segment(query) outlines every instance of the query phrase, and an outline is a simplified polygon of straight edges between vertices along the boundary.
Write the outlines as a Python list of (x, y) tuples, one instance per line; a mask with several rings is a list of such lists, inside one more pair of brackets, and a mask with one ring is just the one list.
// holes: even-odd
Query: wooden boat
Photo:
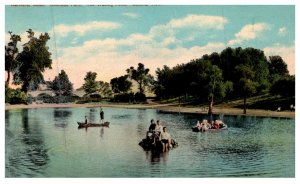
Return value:
[[(160, 141), (154, 137), (155, 138), (151, 137), (148, 137), (139, 142), (139, 144), (145, 151), (162, 152), (163, 147)], [(171, 139), (171, 147), (168, 149), (172, 149), (178, 147), (178, 143), (173, 139)], [(156, 139), (156, 141), (153, 140)]]
[[(225, 124), (222, 125), (224, 126), (218, 129), (212, 128), (205, 130), (208, 131), (218, 131), (227, 129), (229, 127)], [(203, 132), (201, 131), (199, 130), (198, 127), (192, 127), (192, 131), (195, 132)], [(204, 132), (206, 131), (202, 131)]]
[(88, 123), (86, 124), (82, 122), (77, 122), (78, 124), (78, 128), (82, 128), (93, 127), (100, 127), (104, 126), (105, 127), (109, 127), (110, 122), (98, 123), (100, 124), (96, 123)]

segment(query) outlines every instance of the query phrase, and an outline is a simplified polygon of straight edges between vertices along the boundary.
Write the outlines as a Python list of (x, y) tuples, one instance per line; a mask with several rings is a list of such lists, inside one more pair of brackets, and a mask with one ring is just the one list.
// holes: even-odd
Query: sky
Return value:
[(149, 69), (151, 74), (155, 75), (155, 70), (166, 65), (172, 67), (192, 60), (214, 52), (219, 52), (228, 47), (240, 47), (244, 48), (251, 47), (263, 50), (267, 56), (280, 55), (287, 64), (290, 74), (295, 74), (295, 6), (289, 5), (181, 5), (117, 6), (15, 6), (5, 5), (5, 46), (9, 41), (8, 31), (21, 35), (22, 41), (19, 45), (21, 51), (21, 45), (28, 41), (26, 30), (30, 28), (38, 35), (47, 32), (51, 38), (48, 43), (49, 48), (53, 62), (51, 70), (46, 70), (44, 74), (45, 80), (52, 80), (61, 70), (65, 70), (76, 89), (82, 86), (87, 71), (97, 72), (97, 80), (109, 82), (112, 78), (127, 74), (125, 70), (131, 66), (136, 68), (138, 63), (142, 63)]

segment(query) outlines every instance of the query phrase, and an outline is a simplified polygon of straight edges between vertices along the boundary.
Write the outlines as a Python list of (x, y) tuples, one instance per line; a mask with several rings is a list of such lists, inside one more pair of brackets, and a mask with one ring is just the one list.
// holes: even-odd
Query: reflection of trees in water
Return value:
[(152, 164), (157, 164), (161, 162), (162, 161), (164, 162), (168, 161), (169, 152), (161, 152), (149, 151), (145, 151), (146, 160), (147, 160)]
[(7, 110), (5, 110), (5, 126), (8, 127), (10, 123), (10, 112)]
[(43, 139), (42, 131), (40, 128), (38, 122), (35, 126), (31, 127), (29, 126), (28, 117), (28, 109), (24, 109), (22, 113), (23, 125), (24, 130), (23, 135), (23, 141), (27, 146), (25, 147), (28, 158), (28, 162), (29, 161), (35, 165), (33, 166), (37, 166), (37, 168), (35, 167), (29, 167), (29, 169), (37, 171), (40, 171), (40, 166), (44, 166), (48, 163), (49, 159), (49, 157), (47, 153), (47, 149), (45, 147)]
[[(89, 117), (88, 115), (89, 122), (94, 123), (95, 123), (96, 117), (96, 113), (97, 115), (96, 111), (89, 111)], [(99, 114), (99, 116), (100, 116), (100, 115)]]
[[(10, 167), (7, 174), (15, 177), (18, 176), (24, 176), (24, 174), (27, 176), (34, 176), (38, 173), (43, 174), (45, 168), (49, 161), (49, 157), (47, 151), (48, 151), (45, 147), (43, 139), (42, 131), (40, 128), (38, 123), (35, 124), (35, 126), (30, 126), (28, 115), (28, 109), (24, 109), (22, 112), (22, 119), (23, 131), (20, 136), (22, 142), (11, 142), (15, 145), (10, 145), (10, 155), (8, 155), (9, 162), (6, 167)], [(26, 171), (28, 168), (31, 172)]]
[(68, 124), (68, 120), (71, 116), (72, 115), (72, 111), (64, 109), (55, 109), (53, 113), (54, 117), (55, 125), (57, 127), (66, 128)]

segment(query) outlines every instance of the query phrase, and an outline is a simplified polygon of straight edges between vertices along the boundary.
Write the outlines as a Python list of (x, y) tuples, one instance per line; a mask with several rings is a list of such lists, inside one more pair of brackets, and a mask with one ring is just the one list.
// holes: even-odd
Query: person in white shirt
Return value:
[(155, 127), (155, 132), (157, 132), (161, 133), (163, 130), (163, 129), (162, 125), (161, 125), (159, 120), (158, 119)]
[(167, 128), (165, 127), (163, 127), (163, 130), (160, 135), (160, 139), (162, 143), (163, 147), (163, 152), (167, 151), (171, 143), (171, 137), (169, 133), (167, 132)]

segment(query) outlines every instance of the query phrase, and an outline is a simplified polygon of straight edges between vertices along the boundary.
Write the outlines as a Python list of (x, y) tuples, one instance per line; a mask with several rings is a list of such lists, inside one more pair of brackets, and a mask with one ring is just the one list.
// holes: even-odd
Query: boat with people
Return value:
[(91, 123), (77, 122), (78, 124), (78, 128), (82, 128), (93, 127), (109, 127), (110, 122), (98, 123)]
[[(163, 146), (161, 142), (162, 141), (158, 141), (154, 142), (154, 140), (150, 138), (151, 139), (145, 138), (143, 139), (141, 139), (143, 140), (139, 142), (139, 145), (146, 151), (162, 152), (163, 148)], [(168, 149), (171, 150), (169, 149), (173, 149), (177, 147), (178, 147), (178, 143), (173, 139), (171, 139), (171, 144), (170, 144)]]
[(193, 128), (192, 126), (192, 131), (195, 132), (200, 132), (215, 131), (226, 130), (228, 128), (227, 124), (226, 124), (222, 121), (221, 120), (217, 120), (213, 121), (210, 123), (205, 119), (200, 123), (199, 120), (196, 125)]
[(142, 139), (143, 140), (139, 142), (139, 144), (145, 151), (164, 152), (165, 152), (171, 149), (178, 147), (178, 143), (173, 139), (171, 137), (167, 130), (167, 127), (163, 127), (158, 119), (156, 124), (152, 118), (149, 128), (149, 129), (146, 134), (146, 138)]

